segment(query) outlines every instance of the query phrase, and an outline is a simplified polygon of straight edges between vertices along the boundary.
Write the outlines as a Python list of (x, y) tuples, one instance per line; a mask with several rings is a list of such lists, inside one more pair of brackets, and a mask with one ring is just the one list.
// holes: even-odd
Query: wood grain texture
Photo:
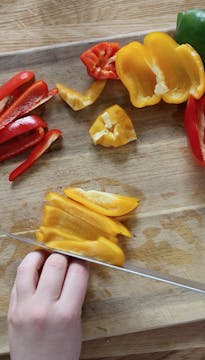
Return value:
[[(64, 186), (71, 184), (96, 187), (103, 190), (115, 189), (131, 195), (140, 195), (143, 201), (138, 214), (138, 222), (134, 216), (126, 220), (136, 236), (127, 248), (128, 254), (136, 254), (134, 260), (145, 266), (176, 273), (203, 280), (204, 240), (204, 172), (192, 163), (187, 149), (182, 126), (180, 121), (183, 111), (183, 106), (170, 106), (163, 104), (152, 108), (152, 117), (147, 109), (139, 110), (133, 109), (130, 105), (125, 91), (115, 85), (107, 88), (105, 92), (94, 108), (88, 108), (83, 114), (72, 112), (58, 100), (48, 106), (44, 114), (50, 125), (56, 126), (56, 118), (60, 127), (65, 128), (63, 146), (50, 153), (26, 176), (11, 188), (7, 181), (7, 174), (22, 157), (11, 161), (1, 170), (3, 177), (0, 189), (1, 202), (5, 206), (0, 214), (1, 230), (21, 231), (30, 230), (37, 226), (42, 209), (42, 197), (49, 189), (61, 191)], [(130, 360), (135, 359), (192, 359), (196, 360), (204, 358), (204, 329), (199, 321), (183, 328), (169, 328), (174, 324), (178, 324), (204, 318), (204, 298), (199, 295), (128, 275), (122, 276), (119, 283), (119, 274), (94, 268), (83, 314), (84, 342), (82, 359)], [(193, 1), (153, 1), (123, 1), (51, 1), (29, 0), (7, 1), (3, 0), (0, 5), (1, 19), (1, 52), (79, 40), (122, 34), (139, 31), (174, 27), (178, 11), (195, 7), (205, 7), (205, 2)], [(64, 81), (69, 85), (80, 89), (87, 84), (80, 62), (75, 60), (79, 53), (79, 48), (74, 47), (71, 58), (63, 49), (49, 52), (42, 57), (39, 52), (27, 56), (26, 61), (23, 56), (0, 57), (0, 71), (1, 83), (9, 75), (26, 64), (36, 71), (39, 77), (45, 78), (52, 87), (56, 81)], [(134, 121), (139, 140), (137, 146), (133, 143), (120, 149), (117, 158), (115, 151), (93, 147), (87, 134), (88, 129), (97, 114), (106, 106), (110, 105), (113, 101), (123, 105)], [(6, 314), (10, 290), (19, 260), (31, 249), (7, 240), (0, 240), (1, 251), (0, 268), (0, 353), (8, 351), (6, 328)], [(182, 341), (173, 336), (173, 331), (179, 337), (184, 334)], [(60, 180), (56, 184), (56, 171)], [(79, 80), (75, 73), (82, 74)], [(152, 328), (160, 328), (157, 333)], [(186, 330), (191, 329), (191, 336)], [(45, 180), (45, 166), (47, 175)], [(114, 11), (110, 11), (111, 5)]]

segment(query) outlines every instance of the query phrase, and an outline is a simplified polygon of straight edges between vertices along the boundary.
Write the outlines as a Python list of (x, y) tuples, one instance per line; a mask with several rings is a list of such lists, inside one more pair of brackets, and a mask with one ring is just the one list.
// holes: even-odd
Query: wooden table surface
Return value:
[[(175, 27), (176, 15), (179, 11), (190, 8), (205, 8), (205, 1), (188, 1), (177, 0), (169, 1), (155, 0), (154, 2), (146, 0), (137, 1), (129, 0), (106, 0), (90, 1), (42, 0), (2, 0), (0, 5), (1, 13), (0, 21), (1, 27), (1, 52), (9, 51), (78, 40), (130, 33), (143, 30), (152, 30)], [(177, 325), (167, 326), (160, 321), (160, 315), (158, 324), (155, 317), (154, 329), (146, 332), (146, 322), (140, 325), (136, 324), (136, 332), (123, 335), (93, 339), (83, 343), (82, 359), (106, 360), (163, 359), (175, 360), (180, 359), (191, 359), (196, 360), (205, 358), (205, 324), (203, 320), (197, 321), (196, 309), (193, 307), (192, 323), (180, 324), (184, 309), (182, 302), (181, 311), (175, 314)], [(179, 290), (167, 300), (170, 310), (181, 297), (186, 303), (186, 294)], [(144, 285), (141, 279), (136, 279), (136, 288)], [(149, 285), (157, 288), (163, 286), (147, 280)], [(143, 300), (143, 288), (140, 288), (140, 295)], [(161, 307), (163, 312), (165, 307), (162, 300)], [(150, 313), (150, 322), (152, 322), (152, 313)], [(7, 354), (1, 359), (8, 359)], [(141, 323), (145, 319), (139, 319)], [(140, 327), (145, 331), (139, 331)]]

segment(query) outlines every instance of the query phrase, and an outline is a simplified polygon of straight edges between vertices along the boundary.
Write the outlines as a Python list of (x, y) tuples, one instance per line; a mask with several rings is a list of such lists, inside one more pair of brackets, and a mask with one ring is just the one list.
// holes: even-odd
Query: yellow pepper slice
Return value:
[(148, 59), (150, 63), (152, 60), (151, 55), (148, 50), (144, 45), (139, 42), (134, 41), (121, 48), (117, 53), (116, 58), (116, 70), (119, 77), (122, 82), (129, 92), (130, 98), (131, 103), (136, 107), (140, 108), (148, 105), (152, 105), (157, 104), (161, 99), (161, 95), (155, 94), (154, 90), (156, 85), (156, 77), (148, 64)]
[(136, 134), (131, 120), (124, 110), (118, 105), (114, 105), (106, 109), (103, 113), (98, 116), (96, 120), (90, 128), (89, 133), (92, 139), (94, 144), (100, 144), (106, 147), (118, 147), (123, 145), (131, 141), (136, 140)]
[(111, 216), (115, 217), (124, 215), (133, 210), (137, 207), (139, 203), (138, 199), (134, 197), (130, 197), (116, 194), (98, 191), (94, 191), (92, 190), (86, 191), (80, 188), (69, 187), (64, 190), (65, 194), (70, 198), (80, 203), (98, 213), (104, 215)]
[(67, 87), (61, 83), (57, 83), (56, 86), (58, 88), (58, 92), (61, 98), (75, 111), (76, 111), (80, 110), (94, 103), (100, 95), (104, 88), (106, 84), (106, 80), (97, 80), (92, 83), (90, 87), (86, 90), (84, 94)]
[(76, 241), (70, 240), (63, 238), (54, 237), (54, 240), (51, 240), (46, 243), (47, 246), (53, 249), (57, 249), (61, 250), (75, 253), (81, 255), (94, 258), (104, 262), (110, 263), (119, 266), (123, 266), (125, 259), (124, 253), (120, 247), (116, 244), (102, 237), (95, 241), (88, 241), (90, 240), (82, 241)]
[(110, 236), (114, 236), (114, 241), (118, 241), (115, 237), (118, 234), (122, 234), (126, 236), (130, 237), (131, 235), (127, 228), (122, 224), (118, 221), (109, 218), (103, 215), (99, 214), (75, 201), (72, 200), (66, 197), (64, 197), (55, 192), (51, 192), (47, 194), (46, 199), (57, 207), (66, 212), (72, 216), (75, 216), (76, 220), (81, 222), (83, 221), (87, 224), (92, 226), (97, 229), (102, 234), (107, 234)]

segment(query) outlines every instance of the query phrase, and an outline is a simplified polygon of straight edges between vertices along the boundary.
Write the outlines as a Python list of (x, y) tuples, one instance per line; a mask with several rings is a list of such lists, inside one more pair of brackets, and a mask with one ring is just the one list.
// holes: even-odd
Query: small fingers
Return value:
[(60, 299), (58, 299), (66, 305), (70, 307), (74, 311), (80, 313), (85, 297), (87, 290), (88, 283), (89, 277), (89, 266), (87, 262), (75, 259), (73, 259), (70, 264), (64, 283)]
[(25, 256), (25, 257), (20, 264), (17, 270), (17, 273), (15, 283), (17, 296), (19, 300), (24, 300), (25, 296), (33, 294), (35, 292), (39, 277), (39, 272), (43, 265), (48, 255), (46, 252), (40, 251), (34, 251)]
[(67, 272), (69, 261), (69, 257), (56, 253), (52, 253), (47, 259), (42, 270), (37, 289), (37, 294), (43, 298), (44, 297), (45, 297), (50, 300), (56, 300), (60, 297), (65, 277)]

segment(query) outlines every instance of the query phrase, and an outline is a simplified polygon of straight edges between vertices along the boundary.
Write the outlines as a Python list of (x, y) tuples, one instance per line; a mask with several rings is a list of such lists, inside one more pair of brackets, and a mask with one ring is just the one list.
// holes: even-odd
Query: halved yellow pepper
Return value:
[(89, 133), (95, 145), (96, 144), (100, 144), (106, 147), (118, 147), (123, 145), (131, 141), (136, 140), (136, 134), (131, 120), (124, 110), (118, 105), (115, 105), (110, 107), (103, 111), (103, 113), (98, 116), (96, 120), (90, 128)]
[(189, 45), (178, 45), (172, 37), (165, 33), (161, 32), (153, 32), (144, 37), (144, 45), (137, 42), (131, 43), (119, 50), (116, 57), (116, 68), (119, 77), (130, 93), (130, 98), (133, 105), (137, 107), (141, 107), (159, 102), (161, 98), (166, 102), (171, 103), (181, 103), (187, 100), (191, 93), (197, 100), (201, 97), (205, 91), (205, 78), (204, 67), (201, 59), (197, 52)]
[(100, 95), (104, 88), (106, 84), (106, 80), (97, 80), (92, 83), (90, 87), (86, 90), (84, 94), (67, 87), (61, 83), (57, 83), (56, 86), (58, 88), (58, 92), (61, 98), (75, 111), (80, 110), (94, 103)]
[(111, 216), (115, 217), (124, 215), (133, 210), (138, 206), (139, 202), (138, 198), (120, 195), (106, 192), (96, 191), (91, 190), (87, 191), (80, 188), (69, 187), (64, 190), (65, 194), (70, 198), (80, 203), (98, 213), (104, 215)]
[(140, 108), (148, 105), (152, 105), (157, 104), (161, 100), (161, 96), (159, 94), (155, 94), (154, 90), (156, 85), (156, 77), (147, 62), (151, 62), (152, 60), (151, 55), (146, 47), (142, 44), (140, 42), (134, 41), (123, 47), (117, 52), (116, 59), (116, 70), (119, 77), (122, 82), (127, 89), (129, 93), (131, 102), (134, 106)]
[(113, 264), (119, 266), (123, 266), (125, 260), (125, 256), (121, 248), (116, 244), (105, 238), (101, 237), (98, 240), (94, 241), (85, 240), (81, 241), (77, 241), (69, 240), (65, 238), (55, 238), (54, 236), (54, 240), (51, 240), (46, 243), (47, 246), (53, 249), (57, 249), (74, 253), (84, 256), (94, 258), (98, 260)]
[[(161, 93), (163, 101), (170, 103), (181, 103), (187, 100), (191, 93), (196, 98), (200, 98), (203, 94), (205, 90), (205, 77), (203, 64), (199, 55), (190, 45), (178, 45), (174, 39), (166, 33), (160, 32), (154, 32), (145, 36), (144, 41), (145, 47), (148, 48), (152, 56), (152, 63), (148, 64), (156, 75), (160, 72), (163, 76), (162, 76), (167, 88), (167, 92)], [(160, 85), (161, 79), (158, 79), (157, 87), (160, 91)]]
[(122, 224), (119, 221), (111, 219), (103, 215), (99, 214), (75, 201), (72, 200), (66, 197), (64, 197), (55, 192), (51, 192), (47, 194), (46, 199), (57, 207), (76, 218), (76, 221), (83, 222), (91, 226), (92, 226), (98, 230), (100, 234), (109, 234), (107, 235), (112, 236), (115, 242), (118, 240), (114, 237), (118, 234), (122, 234), (126, 236), (130, 237), (131, 235), (128, 229)]

